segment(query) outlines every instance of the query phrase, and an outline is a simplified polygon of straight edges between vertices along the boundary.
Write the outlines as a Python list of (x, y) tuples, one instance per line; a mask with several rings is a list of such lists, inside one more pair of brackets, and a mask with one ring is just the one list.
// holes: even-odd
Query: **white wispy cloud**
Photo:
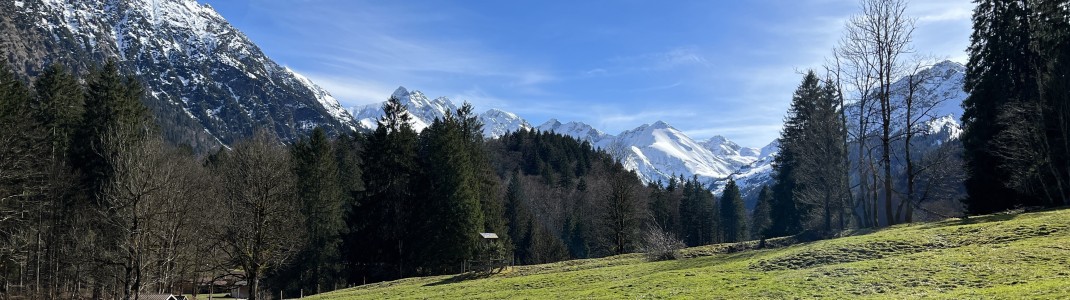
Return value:
[(326, 90), (337, 99), (347, 99), (342, 105), (349, 107), (371, 104), (381, 102), (386, 100), (398, 86), (393, 86), (375, 81), (370, 81), (357, 77), (340, 77), (333, 75), (314, 73), (304, 73), (297, 71), (299, 73), (307, 77), (315, 83)]
[[(396, 4), (370, 1), (346, 5), (360, 9), (337, 9), (329, 5), (313, 5), (285, 14), (275, 14), (276, 21), (306, 37), (308, 44), (292, 45), (304, 53), (290, 55), (314, 58), (314, 66), (304, 66), (312, 79), (330, 91), (346, 105), (355, 105), (386, 97), (397, 85), (420, 89), (439, 90), (447, 94), (459, 94), (464, 87), (456, 85), (459, 80), (499, 81), (502, 86), (529, 93), (543, 92), (538, 86), (558, 80), (552, 72), (529, 66), (522, 62), (492, 50), (480, 40), (452, 37), (443, 37), (415, 29), (445, 22), (453, 22), (469, 14), (459, 8), (449, 11), (423, 10), (418, 6), (404, 6)], [(285, 11), (284, 7), (295, 4), (285, 1), (264, 1), (258, 9), (265, 11)], [(329, 38), (324, 38), (326, 32), (330, 32)]]

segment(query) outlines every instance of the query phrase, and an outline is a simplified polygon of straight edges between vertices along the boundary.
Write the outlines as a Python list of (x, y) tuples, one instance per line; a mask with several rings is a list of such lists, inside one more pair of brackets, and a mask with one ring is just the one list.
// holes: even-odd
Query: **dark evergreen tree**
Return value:
[[(843, 217), (850, 194), (847, 175), (848, 171), (847, 152), (846, 146), (843, 142), (846, 138), (846, 128), (842, 118), (838, 92), (833, 82), (827, 80), (824, 85), (819, 85), (819, 94), (813, 94), (809, 90), (801, 101), (809, 102), (799, 106), (805, 108), (805, 114), (800, 114), (807, 120), (798, 120), (794, 129), (799, 135), (788, 142), (795, 160), (792, 169), (796, 186), (792, 196), (799, 207), (807, 208), (805, 219), (816, 219), (822, 222), (806, 222), (802, 224), (811, 229), (818, 227), (827, 232), (832, 230), (834, 220), (838, 220), (841, 228), (845, 225)], [(814, 75), (812, 71), (807, 77)]]
[(370, 246), (362, 244), (367, 239), (357, 238), (354, 234), (366, 234), (367, 230), (358, 231), (357, 229), (365, 229), (363, 221), (364, 209), (359, 202), (365, 191), (362, 171), (364, 166), (363, 155), (365, 144), (364, 135), (360, 133), (342, 134), (335, 141), (334, 145), (335, 153), (335, 159), (338, 164), (340, 187), (342, 191), (344, 226), (340, 255), (342, 256), (340, 264), (344, 273), (342, 278), (348, 283), (364, 282), (365, 278), (356, 278), (355, 270), (359, 270), (358, 265), (362, 261), (353, 259), (364, 253), (362, 248)]
[(421, 133), (421, 166), (425, 171), (426, 194), (418, 213), (420, 218), (413, 221), (421, 223), (420, 257), (424, 266), (429, 267), (433, 270), (446, 270), (460, 265), (464, 260), (475, 258), (478, 245), (481, 241), (478, 233), (484, 232), (484, 223), (479, 193), (481, 185), (474, 171), (464, 126), (461, 121), (448, 111), (444, 119), (437, 119)]
[(772, 222), (767, 233), (770, 237), (795, 234), (801, 231), (804, 218), (808, 217), (809, 209), (796, 198), (796, 192), (805, 187), (800, 184), (798, 170), (802, 158), (801, 156), (807, 140), (807, 129), (811, 124), (815, 109), (816, 99), (820, 99), (822, 94), (821, 82), (812, 71), (804, 76), (802, 82), (795, 92), (787, 115), (780, 139), (780, 150), (773, 163), (774, 175), (773, 200), (770, 206)]
[(84, 112), (84, 93), (77, 79), (60, 64), (51, 64), (36, 80), (34, 86), (37, 98), (33, 109), (35, 118), (45, 131), (47, 138), (50, 142), (51, 152), (53, 159), (66, 158), (72, 140), (78, 127), (81, 123), (81, 119)]
[(964, 111), (962, 118), (964, 130), (960, 138), (964, 149), (963, 153), (967, 177), (965, 183), (968, 196), (964, 201), (970, 214), (982, 214), (1008, 209), (1020, 204), (1021, 195), (1007, 185), (1012, 179), (1008, 167), (1007, 158), (997, 153), (1000, 145), (996, 144), (1000, 136), (1006, 133), (1007, 123), (999, 121), (1009, 104), (1030, 99), (1036, 86), (1031, 60), (1034, 55), (1029, 46), (1030, 38), (1028, 15), (1024, 1), (1018, 0), (975, 0), (977, 5), (973, 13), (973, 28), (964, 88), (968, 95), (963, 104)]
[(506, 247), (499, 249), (484, 249), (495, 253), (480, 253), (480, 255), (492, 257), (504, 257), (510, 250), (511, 238), (506, 227), (506, 223), (503, 199), (500, 190), (500, 182), (495, 174), (488, 157), (483, 136), (483, 125), (474, 112), (473, 106), (466, 101), (457, 111), (457, 118), (460, 123), (464, 139), (465, 151), (471, 166), (470, 170), (472, 178), (474, 178), (483, 218), (482, 231), (499, 234), (499, 242)]
[(141, 101), (143, 94), (142, 86), (136, 78), (120, 74), (117, 64), (112, 61), (99, 68), (93, 69), (88, 76), (85, 98), (85, 111), (71, 148), (72, 165), (83, 175), (83, 187), (86, 193), (93, 196), (110, 176), (111, 171), (104, 159), (101, 141), (106, 137), (118, 134), (117, 130), (143, 132), (150, 126), (148, 111)]
[[(663, 188), (661, 182), (649, 183), (647, 188), (651, 191), (649, 197), (649, 209), (653, 217), (653, 221), (658, 227), (667, 232), (677, 232), (678, 228), (677, 219), (679, 208), (679, 203), (675, 201), (671, 194), (667, 189)], [(676, 180), (672, 179), (671, 182)]]
[(411, 243), (416, 239), (409, 235), (412, 224), (411, 212), (419, 205), (415, 201), (413, 183), (418, 174), (416, 149), (417, 136), (410, 123), (411, 118), (400, 100), (391, 97), (383, 107), (384, 115), (378, 121), (378, 127), (367, 139), (364, 158), (365, 164), (361, 174), (375, 174), (363, 177), (365, 191), (357, 202), (358, 212), (350, 217), (350, 245), (362, 245), (350, 253), (351, 277), (354, 282), (376, 281), (404, 277), (411, 268), (406, 259), (412, 256)]
[(682, 197), (680, 207), (681, 231), (684, 242), (689, 246), (697, 246), (710, 244), (715, 242), (716, 230), (716, 213), (713, 194), (698, 181), (697, 176), (683, 182)]
[(508, 233), (512, 241), (514, 252), (513, 257), (516, 263), (523, 264), (530, 263), (528, 251), (530, 247), (530, 237), (531, 229), (528, 227), (531, 222), (531, 217), (530, 212), (525, 194), (520, 172), (514, 171), (507, 187), (505, 198), (505, 209), (508, 220)]
[(729, 179), (725, 187), (719, 202), (720, 208), (719, 226), (722, 233), (723, 241), (730, 243), (743, 241), (747, 239), (746, 230), (746, 211), (744, 207), (743, 200), (739, 188), (733, 179)]
[[(42, 157), (47, 155), (45, 142), (40, 136), (39, 126), (32, 117), (30, 93), (23, 82), (2, 62), (0, 62), (0, 284), (7, 285), (19, 282), (11, 279), (23, 276), (25, 272), (17, 269), (16, 265), (25, 264), (28, 249), (24, 245), (30, 244), (31, 235), (27, 235), (34, 226), (34, 220), (37, 215), (33, 210), (42, 201), (39, 197), (42, 182), (46, 178), (45, 165)], [(0, 293), (7, 295), (7, 286), (0, 288)]]
[(767, 236), (765, 231), (767, 231), (771, 223), (770, 214), (771, 216), (770, 208), (773, 197), (772, 193), (768, 186), (763, 185), (758, 196), (758, 200), (753, 213), (751, 224), (751, 233), (753, 238), (763, 239)]
[(335, 289), (341, 270), (337, 262), (341, 260), (340, 252), (344, 228), (341, 177), (336, 160), (336, 153), (323, 128), (315, 128), (309, 138), (302, 138), (291, 147), (291, 154), (293, 158), (297, 197), (300, 202), (300, 211), (306, 220), (304, 229), (307, 242), (305, 246), (289, 269), (283, 269), (276, 277), (274, 281), (287, 284), (281, 286), (294, 290), (301, 290), (318, 293)]
[(1028, 178), (1029, 180), (1015, 187), (1028, 197), (1033, 198), (1030, 204), (1050, 206), (1070, 205), (1070, 19), (1070, 8), (1065, 1), (1055, 0), (1038, 0), (1030, 2), (1033, 13), (1031, 50), (1036, 54), (1034, 62), (1037, 72), (1038, 93), (1034, 106), (1039, 108), (1041, 117), (1038, 121), (1032, 114), (1015, 120), (1035, 128), (1031, 145), (1025, 145), (1024, 149), (1010, 149), (1016, 153), (1035, 151), (1037, 157), (1028, 157), (1015, 169), (1017, 178)]

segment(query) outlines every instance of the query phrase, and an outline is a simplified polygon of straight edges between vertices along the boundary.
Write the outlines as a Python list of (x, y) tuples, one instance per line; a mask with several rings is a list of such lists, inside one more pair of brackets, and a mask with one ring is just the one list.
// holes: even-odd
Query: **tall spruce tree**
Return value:
[(81, 119), (84, 112), (84, 93), (77, 79), (60, 64), (52, 64), (35, 80), (34, 87), (37, 98), (34, 109), (34, 116), (43, 127), (47, 138), (50, 142), (51, 154), (54, 159), (66, 158), (72, 140), (78, 127), (81, 123)]
[(87, 194), (92, 195), (97, 193), (103, 184), (110, 176), (111, 171), (104, 158), (101, 142), (105, 137), (116, 135), (115, 130), (143, 132), (148, 128), (150, 115), (147, 109), (142, 103), (143, 90), (139, 81), (135, 77), (122, 75), (115, 61), (110, 61), (101, 67), (93, 69), (88, 76), (85, 97), (85, 108), (82, 119), (71, 148), (73, 165), (83, 175), (83, 187)]
[(738, 242), (746, 240), (746, 211), (744, 207), (743, 200), (738, 186), (733, 179), (730, 178), (723, 191), (720, 201), (720, 227), (725, 242)]
[(802, 161), (808, 137), (808, 128), (812, 125), (812, 121), (816, 108), (817, 99), (821, 99), (822, 91), (818, 77), (811, 71), (805, 75), (802, 82), (795, 92), (788, 112), (780, 139), (780, 151), (774, 161), (773, 165), (775, 182), (773, 188), (773, 200), (770, 206), (772, 222), (768, 231), (769, 236), (779, 236), (795, 234), (802, 230), (802, 226), (809, 217), (809, 206), (797, 199), (796, 192), (806, 187), (800, 180), (799, 168)]
[[(797, 184), (793, 196), (802, 207), (814, 208), (812, 218), (820, 218), (820, 223), (813, 222), (802, 224), (812, 229), (818, 226), (827, 232), (832, 230), (834, 220), (839, 220), (839, 226), (844, 227), (843, 215), (848, 197), (846, 172), (848, 167), (846, 150), (844, 141), (846, 133), (846, 126), (842, 121), (837, 90), (833, 82), (829, 81), (819, 87), (820, 91), (817, 95), (809, 94), (800, 100), (809, 102), (804, 105), (808, 111), (805, 115), (809, 118), (796, 124), (801, 136), (790, 140), (795, 157), (794, 173)], [(813, 75), (812, 71), (808, 76)]]
[(399, 99), (392, 97), (383, 106), (384, 114), (378, 121), (378, 128), (368, 136), (364, 158), (366, 163), (361, 173), (375, 176), (363, 176), (365, 190), (358, 202), (360, 212), (350, 219), (360, 221), (349, 226), (352, 231), (350, 245), (364, 245), (359, 249), (350, 253), (351, 278), (364, 282), (404, 277), (412, 267), (406, 263), (413, 253), (410, 244), (416, 239), (410, 236), (411, 212), (417, 205), (412, 187), (418, 174), (416, 149), (417, 135), (410, 125), (411, 117)]
[(964, 111), (962, 118), (964, 130), (961, 136), (966, 173), (965, 187), (968, 197), (964, 200), (970, 214), (982, 214), (1008, 209), (1020, 204), (1021, 195), (1006, 185), (1013, 180), (1008, 169), (1009, 165), (1006, 157), (998, 153), (999, 145), (995, 144), (1001, 135), (1006, 134), (1007, 123), (999, 121), (1009, 104), (1029, 100), (1036, 85), (1030, 61), (1034, 55), (1030, 46), (1030, 37), (1027, 8), (1023, 0), (975, 0), (977, 5), (973, 13), (973, 28), (964, 88), (968, 95), (963, 102)]
[[(500, 191), (500, 184), (488, 157), (483, 136), (483, 124), (474, 112), (474, 108), (471, 103), (465, 102), (457, 111), (457, 118), (461, 125), (466, 153), (471, 164), (470, 175), (474, 178), (483, 218), (482, 231), (487, 232), (492, 232), (499, 235), (499, 241), (506, 245), (494, 245), (489, 249), (481, 250), (499, 253), (481, 253), (481, 255), (496, 256), (504, 256), (508, 250), (511, 238), (508, 234), (504, 212), (504, 205)], [(497, 248), (497, 246), (505, 246), (505, 248)]]
[[(40, 127), (31, 116), (31, 97), (26, 85), (2, 62), (0, 62), (0, 146), (0, 204), (0, 265), (5, 266), (0, 268), (0, 284), (4, 285), (19, 284), (16, 278), (23, 276), (25, 272), (8, 266), (25, 265), (27, 259), (26, 245), (30, 244), (34, 215), (32, 209), (39, 203), (37, 182), (41, 182), (46, 175), (40, 155), (45, 155), (44, 144), (37, 131)], [(6, 287), (0, 289), (0, 293), (7, 293)]]
[(421, 133), (421, 165), (425, 172), (426, 193), (418, 221), (422, 223), (420, 251), (424, 265), (434, 270), (443, 270), (460, 265), (464, 260), (474, 258), (480, 241), (478, 233), (483, 232), (484, 223), (479, 192), (480, 183), (473, 170), (472, 158), (462, 122), (451, 111), (442, 119), (437, 119)]
[(340, 271), (337, 261), (341, 260), (340, 249), (344, 230), (343, 213), (343, 191), (340, 185), (340, 175), (334, 149), (323, 128), (316, 128), (308, 138), (302, 138), (292, 146), (291, 150), (296, 178), (296, 190), (301, 212), (306, 220), (304, 229), (307, 242), (290, 271), (293, 277), (286, 279), (292, 289), (299, 289), (317, 293), (327, 290), (332, 290), (337, 283)]

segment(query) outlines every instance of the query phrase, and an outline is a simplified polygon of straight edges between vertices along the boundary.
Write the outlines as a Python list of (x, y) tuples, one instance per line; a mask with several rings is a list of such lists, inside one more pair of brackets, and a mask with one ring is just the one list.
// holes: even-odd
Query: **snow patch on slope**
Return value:
[(348, 125), (351, 129), (355, 129), (352, 124), (355, 124), (354, 119), (331, 94), (304, 76), (286, 67), (285, 70), (305, 87), (309, 89), (316, 97), (316, 99), (330, 115)]

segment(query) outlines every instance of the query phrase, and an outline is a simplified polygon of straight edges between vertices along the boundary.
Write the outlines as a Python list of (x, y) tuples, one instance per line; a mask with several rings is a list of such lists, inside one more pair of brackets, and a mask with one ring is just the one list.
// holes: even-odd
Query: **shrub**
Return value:
[(679, 257), (679, 250), (686, 246), (683, 242), (672, 234), (661, 229), (654, 225), (646, 230), (643, 236), (641, 251), (646, 253), (648, 260), (654, 261), (658, 261), (676, 259)]

